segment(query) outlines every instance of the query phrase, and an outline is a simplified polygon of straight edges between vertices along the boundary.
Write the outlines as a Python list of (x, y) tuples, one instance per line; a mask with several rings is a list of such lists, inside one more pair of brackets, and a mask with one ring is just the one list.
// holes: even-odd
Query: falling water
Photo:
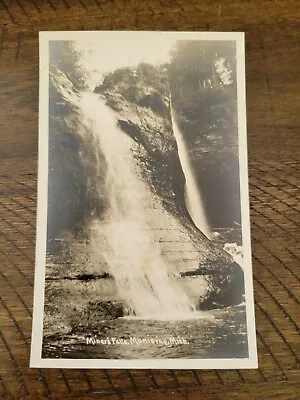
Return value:
[(93, 93), (83, 93), (79, 105), (84, 124), (96, 137), (105, 161), (106, 169), (102, 171), (105, 175), (104, 189), (108, 205), (105, 213), (97, 228), (105, 241), (105, 249), (103, 255), (112, 275), (114, 276), (119, 295), (128, 306), (129, 314), (144, 317), (163, 315), (166, 318), (186, 313), (194, 309), (189, 298), (175, 278), (171, 278), (168, 274), (168, 267), (151, 235), (151, 229), (146, 221), (145, 210), (151, 206), (151, 191), (141, 177), (130, 148), (132, 143), (130, 138), (117, 126), (115, 113), (105, 104), (105, 100)]
[(207, 222), (204, 208), (202, 200), (200, 191), (199, 191), (195, 177), (190, 160), (187, 148), (183, 137), (179, 127), (175, 119), (174, 115), (174, 111), (170, 105), (173, 130), (177, 143), (179, 156), (181, 164), (185, 177), (186, 182), (185, 189), (185, 200), (188, 211), (194, 223), (202, 233), (204, 233), (210, 240), (211, 236), (211, 233)]

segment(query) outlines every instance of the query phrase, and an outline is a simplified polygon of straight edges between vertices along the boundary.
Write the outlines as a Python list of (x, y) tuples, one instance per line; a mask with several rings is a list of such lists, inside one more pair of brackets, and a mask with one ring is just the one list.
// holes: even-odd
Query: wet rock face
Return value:
[[(97, 185), (99, 181), (99, 165), (100, 161), (95, 152), (96, 143), (92, 135), (83, 125), (77, 108), (65, 99), (60, 90), (59, 84), (53, 84), (54, 78), (51, 76), (49, 92), (49, 148), (48, 189), (48, 215), (47, 228), (48, 252), (54, 252), (60, 249), (58, 238), (67, 231), (71, 231), (80, 233), (86, 221), (101, 212), (104, 206), (101, 196), (97, 192)], [(72, 85), (72, 90), (79, 93)]]
[(80, 318), (77, 318), (78, 316), (73, 320), (72, 328), (78, 331), (78, 330), (91, 327), (91, 325), (95, 325), (99, 324), (104, 321), (111, 320), (124, 316), (124, 311), (122, 302), (118, 301), (89, 301), (86, 306), (84, 310), (80, 314)]
[[(115, 111), (119, 127), (132, 139), (131, 151), (144, 179), (149, 186), (154, 196), (161, 201), (164, 211), (159, 213), (155, 209), (152, 225), (157, 233), (155, 237), (170, 264), (176, 264), (176, 272), (183, 275), (189, 271), (189, 276), (204, 276), (207, 286), (204, 293), (199, 294), (199, 308), (205, 309), (221, 307), (240, 303), (243, 299), (244, 289), (244, 278), (241, 268), (222, 248), (219, 244), (209, 241), (195, 226), (186, 208), (184, 197), (185, 180), (178, 154), (177, 144), (173, 132), (169, 104), (169, 91), (165, 71), (144, 64), (133, 71), (128, 68), (109, 74), (102, 84), (96, 88), (95, 92), (106, 98), (106, 104)], [(166, 227), (171, 228), (165, 232)]]
[[(199, 299), (198, 308), (203, 310), (221, 308), (239, 304), (244, 300), (244, 274), (240, 266), (234, 262), (222, 264), (222, 262), (209, 268), (207, 278), (208, 288), (204, 296)], [(204, 269), (200, 267), (200, 271)]]
[(103, 95), (106, 99), (106, 103), (115, 111), (119, 126), (133, 139), (132, 148), (132, 153), (144, 178), (150, 186), (153, 192), (159, 195), (168, 205), (173, 207), (184, 204), (184, 186), (185, 182), (178, 155), (176, 141), (173, 134), (169, 108), (169, 96), (165, 73), (161, 70), (157, 70), (149, 65), (143, 64), (134, 71), (127, 68), (108, 75), (101, 86), (96, 88), (95, 92)]

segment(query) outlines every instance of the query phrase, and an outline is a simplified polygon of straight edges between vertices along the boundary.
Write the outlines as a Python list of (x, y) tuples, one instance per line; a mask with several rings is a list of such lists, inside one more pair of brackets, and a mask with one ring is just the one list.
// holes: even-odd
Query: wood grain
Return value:
[[(1, 125), (0, 212), (0, 305), (0, 397), (15, 399), (153, 399), (199, 399), (212, 400), (273, 398), (295, 400), (300, 398), (300, 375), (299, 368), (300, 346), (299, 334), (300, 266), (299, 190), (300, 118), (300, 1), (290, 0), (235, 1), (135, 0), (0, 0), (0, 119)], [(84, 30), (112, 29), (145, 30), (191, 30), (244, 31), (246, 36), (247, 102), (252, 241), (259, 363), (259, 370), (188, 371), (60, 370), (56, 369), (40, 370), (28, 368), (32, 310), (36, 203), (38, 116), (38, 31), (43, 30)]]

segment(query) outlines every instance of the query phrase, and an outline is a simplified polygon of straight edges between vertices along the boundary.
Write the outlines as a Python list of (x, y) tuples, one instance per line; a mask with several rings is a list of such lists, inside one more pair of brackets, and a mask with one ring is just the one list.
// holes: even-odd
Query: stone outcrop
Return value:
[(153, 192), (154, 202), (156, 197), (163, 205), (163, 210), (157, 211), (154, 205), (152, 224), (156, 233), (156, 238), (171, 265), (175, 265), (174, 270), (182, 275), (182, 279), (190, 280), (202, 277), (207, 284), (204, 293), (199, 294), (199, 308), (213, 308), (237, 304), (242, 301), (244, 289), (244, 281), (243, 272), (238, 264), (223, 250), (221, 246), (207, 239), (195, 226), (186, 208), (184, 197), (185, 178), (181, 167), (175, 138), (173, 133), (169, 105), (169, 95), (165, 71), (144, 64), (135, 70), (126, 69), (117, 71), (109, 75), (102, 85), (98, 86), (95, 91), (106, 98), (106, 102), (116, 113), (116, 118), (121, 129), (132, 138), (132, 153), (144, 178)]

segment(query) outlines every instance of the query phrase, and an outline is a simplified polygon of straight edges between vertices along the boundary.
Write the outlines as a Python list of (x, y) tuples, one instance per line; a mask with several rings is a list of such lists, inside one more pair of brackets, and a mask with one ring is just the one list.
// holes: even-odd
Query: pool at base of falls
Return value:
[(228, 358), (243, 358), (248, 357), (248, 350), (246, 320), (245, 305), (240, 305), (223, 309), (198, 313), (198, 318), (174, 320), (140, 319), (136, 317), (124, 317), (111, 320), (105, 320), (96, 326), (91, 325), (76, 332), (54, 337), (45, 337), (43, 343), (43, 358), (90, 359), (144, 359), (185, 358), (191, 359)]

